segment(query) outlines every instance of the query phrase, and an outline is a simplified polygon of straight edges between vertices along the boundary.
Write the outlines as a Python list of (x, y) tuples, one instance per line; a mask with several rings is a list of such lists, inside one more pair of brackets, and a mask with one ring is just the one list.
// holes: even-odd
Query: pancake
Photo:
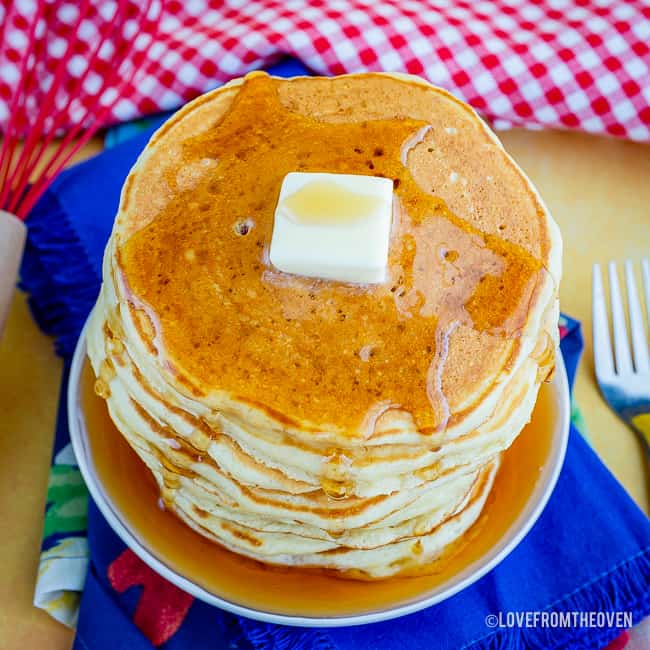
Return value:
[[(357, 577), (382, 578), (430, 563), (475, 522), (488, 495), (500, 457), (530, 418), (540, 384), (552, 373), (556, 349), (561, 246), (558, 230), (532, 185), (473, 111), (444, 91), (411, 77), (375, 73), (331, 78), (276, 79), (255, 72), (203, 96), (183, 108), (154, 135), (128, 177), (104, 260), (102, 289), (87, 332), (89, 356), (97, 378), (96, 391), (105, 398), (113, 421), (159, 482), (163, 504), (201, 534), (234, 551), (274, 565), (324, 567)], [(282, 274), (268, 260), (274, 210), (283, 176), (290, 171), (323, 171), (384, 176), (393, 179), (395, 201), (386, 284), (357, 285)]]

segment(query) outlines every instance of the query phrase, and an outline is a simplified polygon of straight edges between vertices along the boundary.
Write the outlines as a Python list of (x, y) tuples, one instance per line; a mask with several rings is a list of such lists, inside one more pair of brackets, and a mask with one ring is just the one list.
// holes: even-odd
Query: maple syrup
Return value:
[[(516, 344), (535, 305), (534, 290), (543, 283), (543, 262), (526, 249), (455, 214), (433, 188), (421, 186), (407, 163), (432, 127), (422, 119), (401, 118), (323, 120), (291, 110), (280, 95), (287, 82), (259, 73), (247, 76), (225, 113), (206, 129), (176, 141), (181, 156), (171, 164), (152, 142), (149, 153), (164, 164), (168, 198), (153, 211), (151, 220), (122, 243), (116, 242), (115, 263), (120, 270), (120, 296), (139, 303), (134, 315), (140, 338), (165, 357), (170, 372), (198, 397), (218, 389), (240, 402), (260, 401), (260, 387), (264, 387), (263, 409), (272, 417), (292, 418), (294, 427), (314, 426), (355, 438), (366, 438), (377, 404), (392, 404), (411, 414), (418, 431), (443, 431), (453, 414), (442, 388), (451, 335), (457, 327), (474, 329), (473, 342), (480, 333), (509, 342), (499, 344), (500, 355)], [(378, 176), (392, 181), (398, 209), (393, 228), (394, 241), (389, 250), (387, 282), (360, 286), (292, 275), (271, 283), (266, 255), (271, 241), (276, 207), (284, 178), (291, 172)], [(288, 212), (306, 222), (321, 222), (338, 212), (348, 221), (368, 212), (377, 198), (359, 195), (331, 183), (312, 182), (283, 200)], [(178, 178), (179, 170), (200, 168), (205, 160), (212, 162), (191, 187)], [(127, 184), (121, 209), (127, 222), (132, 219)], [(138, 174), (138, 192), (148, 193), (146, 172)], [(376, 352), (365, 360), (359, 351), (373, 344)], [(518, 216), (524, 222), (535, 217), (527, 212)], [(452, 255), (441, 260), (442, 248)], [(487, 199), (477, 194), (477, 206)], [(354, 378), (352, 386), (341, 377)], [(470, 375), (470, 365), (460, 367)]]
[(97, 477), (110, 501), (128, 528), (142, 544), (174, 571), (210, 592), (233, 603), (269, 612), (303, 616), (342, 616), (365, 613), (405, 604), (421, 597), (459, 573), (484, 556), (504, 535), (526, 506), (547, 460), (558, 415), (552, 386), (543, 384), (530, 422), (503, 456), (501, 467), (480, 518), (439, 560), (419, 570), (420, 575), (373, 581), (345, 578), (329, 571), (272, 567), (235, 554), (194, 532), (169, 511), (159, 508), (159, 490), (150, 472), (115, 427), (108, 414), (105, 401), (93, 393), (94, 376), (87, 362), (81, 377), (81, 392), (90, 452)]

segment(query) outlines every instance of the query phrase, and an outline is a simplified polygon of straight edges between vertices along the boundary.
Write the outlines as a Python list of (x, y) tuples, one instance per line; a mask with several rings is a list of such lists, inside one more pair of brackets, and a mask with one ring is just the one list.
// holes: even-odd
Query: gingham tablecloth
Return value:
[[(566, 128), (650, 142), (650, 2), (646, 0), (436, 0), (419, 1), (397, 0), (231, 0), (223, 3), (204, 0), (152, 0), (145, 19), (129, 26), (133, 48), (128, 56), (105, 48), (85, 80), (83, 103), (91, 101), (95, 93), (102, 92), (107, 71), (118, 66), (126, 76), (135, 55), (147, 49), (145, 63), (104, 121), (114, 122), (177, 106), (225, 80), (271, 63), (284, 55), (293, 55), (319, 75), (371, 70), (401, 71), (421, 75), (470, 103), (499, 128), (511, 126)], [(0, 59), (0, 129), (6, 121), (21, 71), (20, 60), (29, 45), (29, 21), (37, 0), (1, 0), (0, 17), (7, 45)], [(21, 110), (29, 122), (68, 39), (83, 1), (48, 0), (45, 63), (39, 88), (33, 90)], [(83, 38), (66, 73), (70, 76), (83, 74), (85, 58), (118, 3), (133, 15), (149, 6), (145, 0), (90, 2), (78, 33)], [(79, 108), (70, 104), (67, 124), (72, 123)]]

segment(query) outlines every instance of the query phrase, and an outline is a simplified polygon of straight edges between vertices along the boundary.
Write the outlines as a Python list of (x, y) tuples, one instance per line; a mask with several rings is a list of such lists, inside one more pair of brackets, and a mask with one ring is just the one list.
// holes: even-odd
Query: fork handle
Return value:
[(6, 319), (16, 283), (26, 237), (26, 228), (23, 222), (10, 213), (0, 209), (0, 338), (2, 335)]
[(629, 425), (641, 440), (649, 460), (650, 462), (650, 414), (642, 416), (642, 420), (637, 420), (638, 416), (630, 419)]

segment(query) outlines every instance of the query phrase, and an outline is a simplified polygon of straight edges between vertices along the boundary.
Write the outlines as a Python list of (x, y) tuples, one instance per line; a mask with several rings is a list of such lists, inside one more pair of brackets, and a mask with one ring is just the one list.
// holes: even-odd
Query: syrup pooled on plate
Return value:
[(126, 526), (144, 547), (171, 569), (209, 592), (233, 603), (269, 612), (312, 617), (353, 615), (401, 605), (423, 597), (479, 560), (502, 538), (524, 509), (540, 477), (541, 469), (547, 461), (558, 416), (552, 385), (543, 383), (531, 421), (505, 453), (492, 490), (481, 516), (464, 537), (433, 564), (419, 569), (422, 575), (373, 581), (345, 579), (327, 571), (271, 567), (230, 552), (193, 531), (170, 512), (159, 507), (159, 491), (150, 472), (115, 427), (108, 414), (105, 401), (93, 393), (94, 376), (87, 362), (81, 377), (81, 406), (85, 420), (92, 464), (107, 498)]

